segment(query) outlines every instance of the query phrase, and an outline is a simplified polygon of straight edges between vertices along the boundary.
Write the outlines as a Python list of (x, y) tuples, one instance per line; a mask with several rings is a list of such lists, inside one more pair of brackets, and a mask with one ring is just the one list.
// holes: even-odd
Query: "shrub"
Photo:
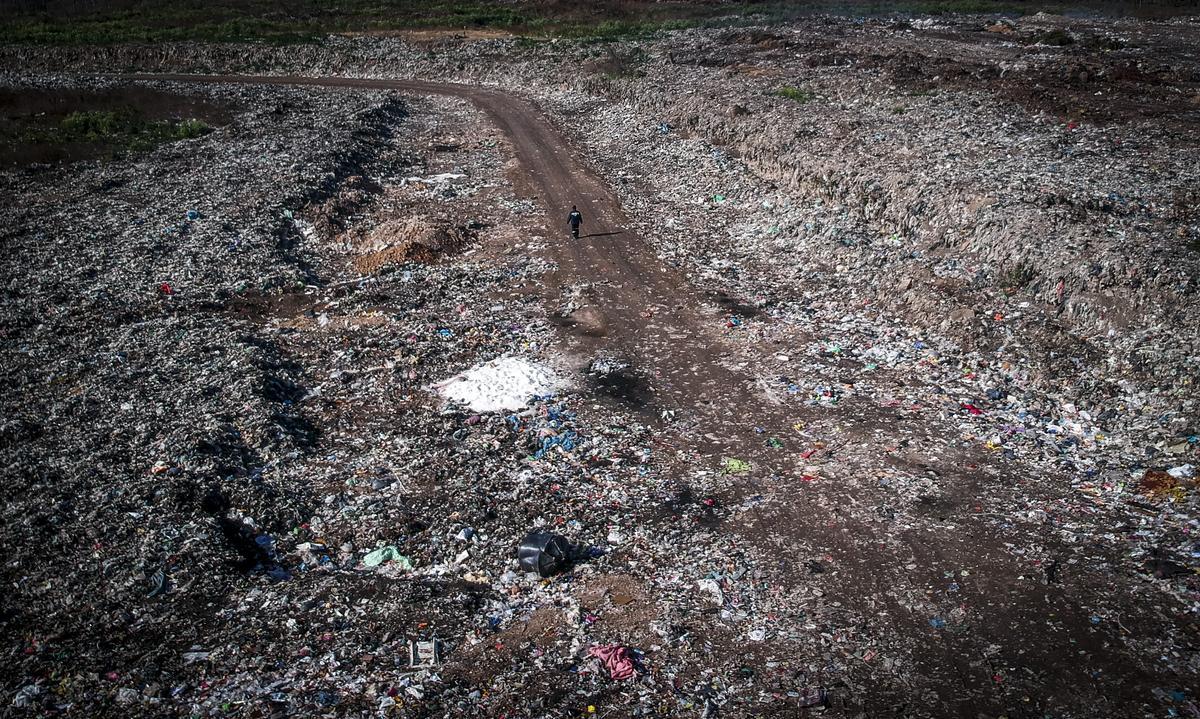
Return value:
[(127, 114), (110, 111), (84, 111), (70, 113), (61, 121), (60, 126), (65, 134), (75, 139), (102, 140), (128, 130), (132, 119)]
[(816, 98), (815, 94), (805, 89), (792, 86), (785, 86), (773, 91), (774, 95), (802, 103), (806, 103)]
[(1040, 33), (1033, 36), (1032, 41), (1036, 44), (1059, 46), (1066, 46), (1074, 44), (1075, 40), (1073, 36), (1065, 30), (1061, 29), (1055, 29)]
[(1019, 288), (1028, 285), (1037, 275), (1036, 271), (1033, 266), (1024, 263), (1020, 263), (1009, 268), (1002, 273), (1000, 277), (1000, 283), (1003, 288)]
[(85, 142), (102, 144), (111, 147), (114, 152), (146, 150), (167, 142), (195, 138), (211, 132), (212, 128), (200, 119), (189, 119), (180, 121), (162, 120), (150, 120), (139, 116), (131, 110), (94, 110), (73, 112), (62, 119), (57, 128), (40, 134), (35, 140), (52, 144), (71, 142)]
[(212, 130), (211, 126), (201, 120), (192, 118), (181, 122), (174, 126), (176, 139), (190, 139), (204, 135)]

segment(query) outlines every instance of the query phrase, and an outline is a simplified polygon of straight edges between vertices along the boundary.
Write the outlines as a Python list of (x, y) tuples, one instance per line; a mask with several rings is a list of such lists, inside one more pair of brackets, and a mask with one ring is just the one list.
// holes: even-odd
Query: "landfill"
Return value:
[[(1200, 69), (1199, 18), (1158, 21), (1039, 16), (854, 19), (821, 17), (782, 26), (693, 28), (607, 44), (492, 38), (331, 37), (319, 44), (0, 48), (0, 67), (10, 88), (108, 92), (131, 85), (198, 99), (227, 113), (210, 133), (127, 156), (3, 168), (0, 452), (4, 468), (4, 716), (179, 717), (1173, 717), (1200, 716), (1200, 487)], [(569, 237), (561, 182), (581, 182), (582, 237)], [(537, 131), (572, 151), (529, 157), (521, 134)], [(378, 79), (449, 83), (432, 92), (372, 85)], [(208, 81), (121, 77), (133, 73), (208, 74)], [(281, 84), (271, 78), (330, 78), (322, 85)]]

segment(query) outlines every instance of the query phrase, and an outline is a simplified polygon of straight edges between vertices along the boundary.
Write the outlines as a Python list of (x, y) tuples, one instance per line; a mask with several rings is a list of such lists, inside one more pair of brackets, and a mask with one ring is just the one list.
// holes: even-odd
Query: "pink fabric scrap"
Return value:
[(628, 649), (619, 645), (613, 645), (599, 645), (591, 647), (588, 651), (589, 655), (600, 659), (604, 665), (608, 669), (613, 680), (623, 680), (635, 677), (635, 668)]

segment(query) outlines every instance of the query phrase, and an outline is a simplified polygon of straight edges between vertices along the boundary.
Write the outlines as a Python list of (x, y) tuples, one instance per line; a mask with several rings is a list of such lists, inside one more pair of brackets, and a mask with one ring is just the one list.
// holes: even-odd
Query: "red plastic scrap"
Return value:
[(983, 414), (983, 410), (980, 409), (971, 404), (967, 403), (961, 403), (961, 408), (967, 411), (973, 415), (979, 415)]
[(591, 647), (588, 651), (589, 655), (600, 659), (606, 668), (610, 671), (610, 675), (613, 680), (621, 680), (633, 678), (636, 672), (628, 648), (613, 644), (615, 645), (599, 645)]

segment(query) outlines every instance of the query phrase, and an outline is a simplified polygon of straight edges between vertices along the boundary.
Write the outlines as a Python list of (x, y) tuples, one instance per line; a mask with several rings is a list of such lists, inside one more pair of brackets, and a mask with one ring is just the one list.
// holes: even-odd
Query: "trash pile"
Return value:
[[(7, 701), (16, 711), (110, 715), (419, 716), (877, 716), (891, 713), (1098, 716), (1197, 714), (1194, 614), (1200, 609), (1197, 364), (1196, 139), (1181, 98), (1195, 61), (1183, 51), (1189, 24), (1075, 21), (1072, 46), (1043, 42), (1065, 19), (944, 16), (933, 22), (813, 20), (791, 27), (688, 30), (633, 42), (638, 73), (601, 72), (591, 44), (341, 37), (301, 48), (133, 47), (53, 49), (26, 59), (26, 72), (114, 67), (418, 77), (494, 84), (535, 100), (620, 198), (630, 234), (653, 250), (641, 276), (670, 276), (678, 294), (653, 307), (596, 307), (604, 279), (559, 266), (547, 231), (562, 214), (529, 191), (500, 129), (467, 101), (356, 89), (178, 85), (232, 109), (227, 127), (130, 158), (6, 172), (3, 353), (6, 377), (0, 450), (16, 481), (5, 485)], [(718, 369), (682, 406), (662, 404), (661, 354), (704, 345)], [(619, 345), (607, 318), (634, 322), (643, 335)]]

